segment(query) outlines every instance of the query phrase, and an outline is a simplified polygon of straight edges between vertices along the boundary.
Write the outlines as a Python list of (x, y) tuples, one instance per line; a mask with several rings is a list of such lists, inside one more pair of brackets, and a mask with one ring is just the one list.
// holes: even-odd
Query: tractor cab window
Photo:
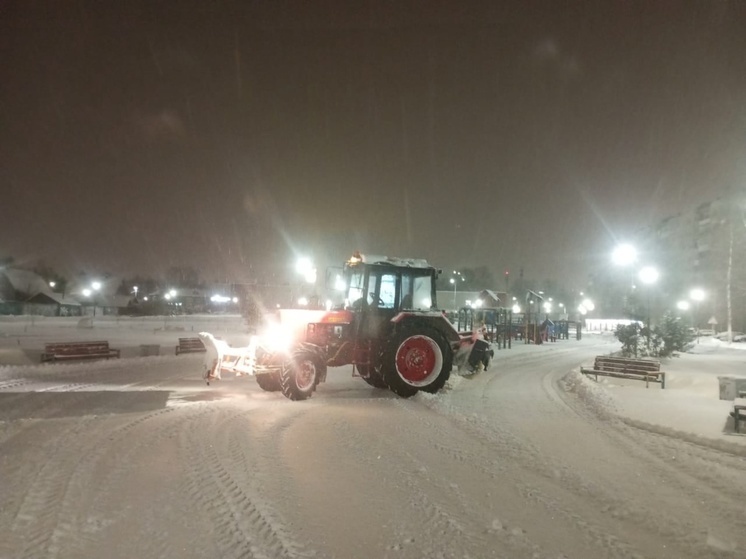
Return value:
[(419, 276), (412, 279), (412, 308), (414, 309), (429, 310), (432, 305), (432, 281), (430, 276)]
[(362, 270), (356, 270), (351, 273), (347, 300), (347, 304), (351, 305), (358, 301), (362, 301), (365, 294), (364, 289), (364, 281), (365, 277)]
[(380, 287), (377, 302), (379, 308), (394, 309), (396, 304), (396, 275), (392, 274), (383, 274), (380, 279)]
[(395, 308), (396, 298), (396, 284), (397, 278), (395, 274), (386, 274), (371, 272), (368, 281), (367, 299), (367, 304), (371, 307), (382, 309), (391, 309)]
[(416, 276), (413, 274), (403, 274), (401, 288), (401, 303), (400, 308), (407, 310), (426, 310), (430, 309), (432, 304), (431, 297), (431, 276)]

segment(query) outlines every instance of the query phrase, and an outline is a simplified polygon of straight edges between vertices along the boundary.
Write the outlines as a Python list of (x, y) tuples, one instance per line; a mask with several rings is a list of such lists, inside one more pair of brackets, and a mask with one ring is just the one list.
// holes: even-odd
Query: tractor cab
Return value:
[(356, 254), (345, 265), (345, 281), (347, 288), (344, 308), (353, 312), (355, 319), (355, 339), (376, 339), (388, 335), (393, 319), (401, 313), (430, 312), (434, 307), (436, 292), (435, 282), (438, 271), (423, 260), (406, 259)]

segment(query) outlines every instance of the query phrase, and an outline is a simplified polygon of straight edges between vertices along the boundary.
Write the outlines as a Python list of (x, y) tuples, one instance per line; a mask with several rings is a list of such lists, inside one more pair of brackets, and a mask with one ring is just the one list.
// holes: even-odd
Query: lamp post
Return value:
[[(612, 253), (612, 261), (617, 267), (630, 267), (630, 284), (625, 291), (630, 293), (634, 288), (634, 269), (632, 265), (636, 263), (638, 256), (636, 248), (630, 244), (626, 243), (618, 244)], [(628, 305), (627, 297), (627, 293), (625, 293), (625, 303), (622, 304)]]
[[(309, 300), (305, 293), (309, 291), (313, 292), (311, 298), (316, 306), (318, 302), (318, 296), (316, 293), (317, 269), (309, 257), (300, 257), (296, 263), (296, 272), (303, 277), (304, 282), (308, 284), (308, 288), (299, 288), (300, 292), (296, 301), (300, 301), (300, 297)], [(311, 301), (308, 301), (304, 304), (298, 302), (296, 303), (301, 306), (308, 306)]]
[(91, 285), (93, 300), (93, 315), (95, 318), (96, 314), (97, 298), (97, 293), (101, 290), (102, 284), (98, 281), (92, 281)]
[(641, 269), (639, 273), (639, 277), (643, 284), (647, 285), (647, 312), (648, 344), (649, 342), (652, 325), (651, 324), (651, 295), (652, 285), (656, 283), (659, 277), (659, 272), (654, 266), (646, 266)]
[(454, 270), (453, 272), (454, 276), (448, 281), (452, 284), (454, 288), (453, 301), (454, 310), (457, 310), (456, 296), (457, 292), (458, 279), (461, 279), (461, 281), (465, 281), (461, 273)]
[(689, 295), (691, 300), (695, 301), (695, 311), (693, 319), (693, 325), (696, 331), (697, 343), (699, 343), (699, 310), (701, 301), (703, 301), (705, 297), (705, 293), (703, 289), (699, 288), (692, 288)]

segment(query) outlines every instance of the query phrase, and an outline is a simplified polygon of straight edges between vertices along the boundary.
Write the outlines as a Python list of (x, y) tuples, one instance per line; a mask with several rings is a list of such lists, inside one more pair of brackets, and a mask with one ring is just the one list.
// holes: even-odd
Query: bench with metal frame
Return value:
[(178, 342), (179, 342), (175, 349), (175, 354), (178, 355), (181, 353), (206, 352), (205, 346), (200, 338), (194, 337), (196, 338), (179, 338)]
[(45, 344), (45, 349), (41, 356), (41, 362), (48, 362), (84, 359), (97, 359), (120, 358), (120, 350), (109, 348), (109, 341), (80, 341), (78, 342), (62, 342)]
[(647, 389), (649, 382), (660, 383), (663, 390), (665, 387), (665, 372), (660, 371), (660, 362), (656, 360), (628, 358), (607, 356), (596, 356), (593, 369), (581, 368), (582, 373), (588, 375), (595, 375), (597, 381), (599, 375), (637, 380), (645, 380)]
[(736, 433), (740, 433), (739, 422), (746, 422), (746, 393), (738, 393), (743, 395), (741, 397), (734, 399), (734, 410), (731, 414), (734, 419), (734, 429)]

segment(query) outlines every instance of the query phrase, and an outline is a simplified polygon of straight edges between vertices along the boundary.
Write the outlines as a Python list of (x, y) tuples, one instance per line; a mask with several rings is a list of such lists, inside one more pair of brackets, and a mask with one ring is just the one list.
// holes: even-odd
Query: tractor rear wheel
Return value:
[(283, 367), (279, 374), (280, 388), (284, 396), (291, 400), (298, 401), (310, 398), (318, 383), (318, 376), (322, 369), (322, 364), (320, 363), (317, 355), (310, 351), (301, 350), (295, 353), (292, 357)]
[(259, 374), (255, 375), (256, 381), (262, 390), (270, 392), (278, 391), (281, 389), (280, 378), (279, 373), (276, 372), (272, 373)]
[(442, 334), (432, 327), (424, 326), (418, 327), (413, 326), (405, 328), (396, 335), (393, 342), (387, 351), (384, 361), (383, 376), (385, 382), (392, 391), (403, 398), (412, 397), (419, 389), (433, 394), (441, 389), (450, 376), (453, 356), (450, 347)]

